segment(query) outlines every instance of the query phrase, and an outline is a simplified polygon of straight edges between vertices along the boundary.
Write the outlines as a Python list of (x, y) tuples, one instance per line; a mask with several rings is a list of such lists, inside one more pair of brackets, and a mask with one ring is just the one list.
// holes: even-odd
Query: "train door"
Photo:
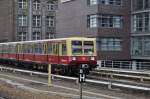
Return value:
[(59, 62), (59, 43), (54, 43), (53, 46), (53, 50), (55, 62), (57, 65)]
[(14, 59), (16, 59), (16, 44), (10, 44), (9, 47), (9, 58)]
[(43, 46), (44, 46), (44, 50), (45, 58), (45, 62), (48, 63), (48, 43), (46, 41)]
[(62, 64), (67, 64), (68, 62), (67, 51), (67, 47), (66, 42), (62, 42), (60, 43), (59, 44), (59, 63)]
[(35, 44), (31, 43), (24, 43), (24, 52), (23, 50), (24, 56), (24, 60), (27, 61), (34, 61), (34, 56), (33, 52), (34, 54), (33, 45)]
[(20, 44), (17, 44), (16, 47), (16, 59), (19, 60), (20, 50)]
[(17, 56), (18, 60), (23, 60), (23, 44), (17, 44), (18, 52)]
[(38, 42), (40, 43), (35, 43), (34, 45), (35, 53), (34, 51), (35, 57), (34, 59), (36, 60), (34, 61), (41, 62), (45, 63), (47, 59), (46, 60), (47, 56), (45, 54), (45, 42)]
[(48, 62), (51, 64), (58, 64), (59, 60), (59, 44), (55, 42), (48, 42), (47, 50), (48, 48), (47, 53), (48, 51)]

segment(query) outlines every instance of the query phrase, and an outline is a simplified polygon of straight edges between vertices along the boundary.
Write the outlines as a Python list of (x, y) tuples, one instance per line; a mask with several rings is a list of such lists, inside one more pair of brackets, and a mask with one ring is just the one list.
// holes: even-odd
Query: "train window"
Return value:
[(16, 50), (18, 54), (19, 52), (19, 54), (22, 53), (22, 45), (21, 44), (17, 44)]
[(84, 48), (83, 46), (84, 50), (84, 54), (89, 55), (93, 55), (94, 51), (94, 45), (93, 41), (84, 41)]
[(46, 54), (48, 53), (47, 49), (48, 47), (47, 42), (44, 42), (43, 47), (45, 48), (43, 49), (45, 54)]
[(9, 45), (9, 52), (11, 53), (15, 53), (16, 51), (16, 45)]
[(54, 55), (58, 55), (58, 44), (53, 44), (53, 53)]
[(82, 46), (82, 41), (72, 41), (72, 45), (75, 46)]
[(3, 53), (3, 45), (1, 45), (0, 48), (1, 53)]
[(23, 44), (20, 44), (20, 53), (23, 53), (23, 48), (24, 50), (23, 45)]
[(82, 41), (72, 41), (72, 54), (75, 55), (81, 55), (83, 53), (82, 50)]
[(6, 45), (2, 45), (2, 53), (6, 53), (5, 52), (4, 46)]
[(48, 43), (48, 54), (52, 54), (52, 43)]
[(29, 43), (23, 45), (24, 49), (24, 53), (33, 53), (33, 48), (32, 44), (27, 44)]
[(41, 43), (36, 43), (35, 46), (35, 54), (44, 54), (44, 45)]
[(8, 45), (3, 45), (3, 49), (2, 47), (3, 53), (8, 53)]
[(67, 55), (67, 49), (66, 44), (62, 44), (62, 55)]
[(48, 43), (48, 54), (54, 55), (58, 55), (58, 44), (54, 43)]

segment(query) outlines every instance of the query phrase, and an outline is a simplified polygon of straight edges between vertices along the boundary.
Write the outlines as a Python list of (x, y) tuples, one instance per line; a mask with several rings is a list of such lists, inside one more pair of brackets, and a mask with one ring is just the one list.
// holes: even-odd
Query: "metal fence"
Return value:
[[(137, 87), (137, 85), (122, 83), (115, 82), (111, 82), (111, 80), (109, 81), (100, 80), (86, 79), (86, 83), (97, 84), (107, 85), (109, 89), (110, 88), (112, 87), (110, 86), (114, 86), (124, 88), (128, 88), (136, 90), (146, 91), (150, 92), (150, 88), (148, 87), (143, 86), (139, 85)], [(6, 67), (0, 66), (0, 72), (8, 71), (12, 71), (14, 73), (16, 72), (17, 74), (17, 72), (30, 74), (31, 76), (34, 75), (40, 75), (45, 77), (46, 76), (47, 78), (48, 74), (49, 73), (44, 73), (32, 71), (18, 69)], [(9, 75), (9, 76), (4, 74), (0, 74), (0, 75), (13, 78), (26, 81), (31, 82), (42, 84), (47, 85), (49, 84), (42, 82), (34, 80), (27, 79), (13, 76)], [(53, 75), (52, 73), (52, 78), (54, 79), (53, 77), (64, 79), (73, 80), (77, 83), (78, 83), (78, 78), (72, 77), (63, 76), (59, 75)]]
[(144, 62), (130, 61), (118, 61), (104, 60), (99, 60), (98, 63), (98, 68), (110, 68), (119, 69), (134, 70), (143, 70), (141, 71), (145, 70), (143, 71), (147, 70), (150, 70), (150, 62)]

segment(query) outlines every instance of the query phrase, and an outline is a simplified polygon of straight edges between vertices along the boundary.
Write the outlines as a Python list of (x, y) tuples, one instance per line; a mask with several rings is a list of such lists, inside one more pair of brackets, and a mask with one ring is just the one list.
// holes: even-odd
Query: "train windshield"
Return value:
[(75, 55), (82, 55), (83, 54), (82, 51), (82, 41), (72, 41), (72, 54)]
[(75, 55), (93, 55), (94, 53), (94, 42), (92, 41), (72, 41), (72, 54)]
[(84, 46), (83, 47), (85, 56), (86, 55), (93, 55), (94, 53), (94, 45), (93, 41), (84, 41)]

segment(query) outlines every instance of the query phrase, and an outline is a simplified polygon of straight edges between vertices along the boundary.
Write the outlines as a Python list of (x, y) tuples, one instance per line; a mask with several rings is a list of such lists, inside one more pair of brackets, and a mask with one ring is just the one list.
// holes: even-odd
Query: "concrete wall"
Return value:
[(13, 5), (13, 0), (0, 0), (0, 42), (2, 42), (13, 41), (14, 39), (14, 27), (13, 29), (14, 25), (13, 18), (14, 18), (13, 13), (14, 15), (13, 10), (14, 12)]

